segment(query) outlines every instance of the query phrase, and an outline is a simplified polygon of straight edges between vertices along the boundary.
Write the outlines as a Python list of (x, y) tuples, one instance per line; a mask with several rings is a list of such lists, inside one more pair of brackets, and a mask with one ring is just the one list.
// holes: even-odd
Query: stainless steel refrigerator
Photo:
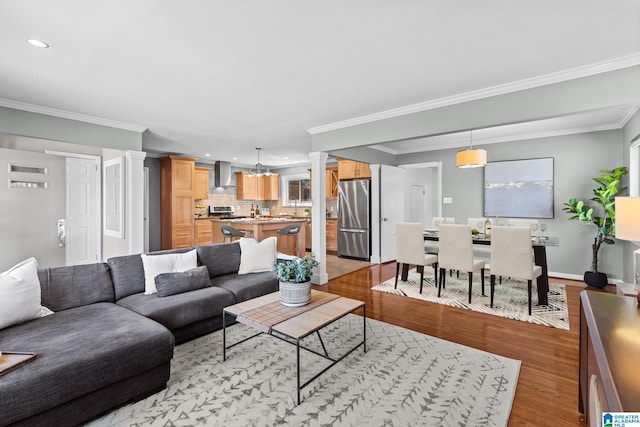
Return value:
[(370, 259), (370, 242), (371, 238), (370, 219), (370, 180), (366, 179), (356, 179), (358, 180), (340, 181), (338, 191), (338, 256), (368, 260)]

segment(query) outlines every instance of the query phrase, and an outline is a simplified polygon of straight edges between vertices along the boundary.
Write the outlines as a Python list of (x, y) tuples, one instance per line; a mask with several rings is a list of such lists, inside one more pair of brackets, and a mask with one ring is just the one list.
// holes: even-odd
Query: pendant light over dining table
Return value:
[(486, 150), (482, 149), (473, 149), (473, 140), (472, 131), (470, 131), (470, 148), (466, 150), (461, 150), (456, 153), (456, 164), (458, 168), (473, 168), (482, 167), (486, 166), (487, 160), (487, 154)]

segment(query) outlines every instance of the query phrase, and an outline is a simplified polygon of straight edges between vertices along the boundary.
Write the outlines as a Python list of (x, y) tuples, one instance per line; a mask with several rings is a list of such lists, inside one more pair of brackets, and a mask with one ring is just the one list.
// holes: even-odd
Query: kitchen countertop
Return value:
[(301, 222), (300, 219), (288, 218), (262, 218), (256, 219), (247, 218), (243, 219), (213, 219), (213, 221), (220, 222), (236, 223), (245, 224), (253, 224), (251, 225), (260, 224), (285, 223), (297, 223)]

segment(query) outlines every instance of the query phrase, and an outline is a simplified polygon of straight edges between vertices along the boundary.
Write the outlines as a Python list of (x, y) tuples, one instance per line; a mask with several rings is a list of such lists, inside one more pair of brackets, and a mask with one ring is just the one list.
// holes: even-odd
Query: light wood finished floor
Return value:
[(318, 289), (365, 301), (368, 317), (465, 345), (523, 361), (510, 419), (509, 426), (585, 426), (583, 417), (578, 411), (578, 348), (579, 326), (579, 293), (585, 288), (582, 282), (551, 278), (553, 282), (566, 284), (570, 322), (570, 330), (566, 331), (478, 313), (419, 300), (370, 290), (375, 285), (395, 276), (395, 262), (379, 265), (374, 265), (334, 279)]
[(346, 258), (342, 258), (335, 255), (327, 254), (326, 265), (327, 272), (329, 280), (360, 269), (372, 265), (367, 261), (355, 260)]

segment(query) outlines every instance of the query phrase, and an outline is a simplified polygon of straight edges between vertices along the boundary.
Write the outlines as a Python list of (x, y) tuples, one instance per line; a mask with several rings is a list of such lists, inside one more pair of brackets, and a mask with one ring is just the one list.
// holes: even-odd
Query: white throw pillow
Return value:
[(161, 273), (182, 272), (197, 267), (197, 251), (194, 249), (184, 253), (176, 253), (156, 255), (141, 254), (145, 276), (145, 295), (156, 294), (155, 277)]
[(276, 237), (269, 237), (258, 243), (254, 238), (242, 238), (239, 240), (241, 251), (241, 259), (238, 274), (243, 274), (268, 271), (271, 271), (276, 261), (276, 247), (277, 241)]
[(41, 290), (39, 280), (37, 274), (37, 263), (36, 259), (32, 257), (20, 263), (8, 270), (0, 274), (0, 329), (49, 315), (54, 313), (46, 307), (41, 306)]

